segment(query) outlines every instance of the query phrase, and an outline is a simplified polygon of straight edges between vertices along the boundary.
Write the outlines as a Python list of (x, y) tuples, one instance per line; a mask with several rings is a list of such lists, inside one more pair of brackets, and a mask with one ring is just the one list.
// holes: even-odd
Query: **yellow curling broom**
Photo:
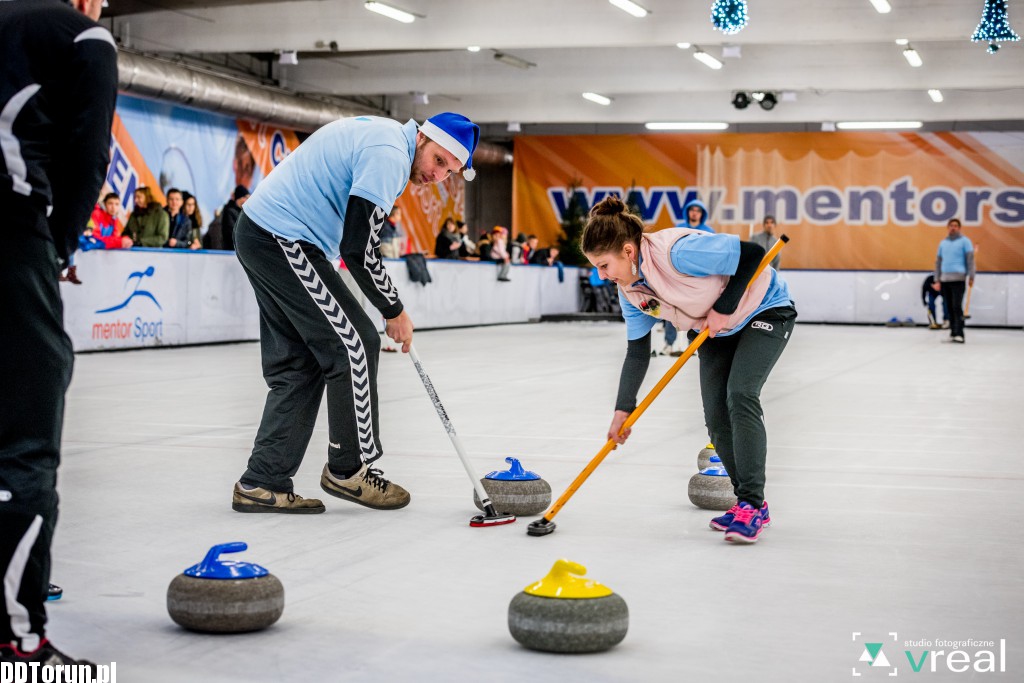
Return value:
[[(528, 525), (527, 534), (533, 536), (543, 536), (551, 533), (557, 528), (552, 520), (610, 452), (616, 448), (615, 440), (609, 439), (603, 447), (545, 514), (542, 518)], [(707, 338), (709, 333), (708, 329), (704, 329), (689, 345), (683, 353), (629, 416), (620, 429), (620, 434), (631, 428), (650, 405)], [(765, 255), (747, 286), (748, 289), (790, 239), (784, 234)]]

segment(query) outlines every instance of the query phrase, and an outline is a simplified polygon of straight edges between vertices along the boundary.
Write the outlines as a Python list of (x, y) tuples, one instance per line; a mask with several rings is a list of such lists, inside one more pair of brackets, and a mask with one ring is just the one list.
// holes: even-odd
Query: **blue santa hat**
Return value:
[(449, 112), (445, 112), (431, 117), (422, 124), (419, 129), (423, 134), (438, 144), (457, 158), (464, 167), (463, 176), (466, 180), (472, 180), (475, 176), (475, 172), (472, 168), (472, 157), (479, 141), (479, 127), (463, 115)]

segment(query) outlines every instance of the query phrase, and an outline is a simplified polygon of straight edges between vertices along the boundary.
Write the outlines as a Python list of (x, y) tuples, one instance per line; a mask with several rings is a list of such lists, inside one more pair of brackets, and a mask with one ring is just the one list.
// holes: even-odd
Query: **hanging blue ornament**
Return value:
[(1020, 41), (1020, 36), (1013, 31), (1009, 24), (1007, 11), (1006, 0), (986, 0), (981, 20), (970, 40), (976, 42), (984, 41), (989, 43), (987, 50), (991, 55), (999, 50), (998, 41)]
[(736, 34), (748, 25), (747, 0), (716, 0), (712, 6), (711, 15), (712, 24), (717, 29), (728, 35)]

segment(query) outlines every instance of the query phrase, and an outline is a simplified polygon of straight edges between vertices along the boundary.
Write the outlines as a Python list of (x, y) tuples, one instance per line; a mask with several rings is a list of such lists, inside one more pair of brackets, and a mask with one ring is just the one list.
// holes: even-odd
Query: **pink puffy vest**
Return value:
[[(701, 239), (709, 234), (703, 231), (683, 228), (672, 228), (640, 236), (641, 267), (646, 283), (622, 287), (624, 297), (640, 310), (656, 318), (669, 321), (680, 330), (692, 329), (700, 331), (710, 310), (724, 290), (730, 277), (718, 275), (699, 277), (679, 273), (671, 263), (670, 248), (681, 238), (691, 235), (688, 239)], [(771, 268), (766, 268), (744, 294), (724, 331), (730, 330), (741, 323), (760, 306), (771, 282)]]

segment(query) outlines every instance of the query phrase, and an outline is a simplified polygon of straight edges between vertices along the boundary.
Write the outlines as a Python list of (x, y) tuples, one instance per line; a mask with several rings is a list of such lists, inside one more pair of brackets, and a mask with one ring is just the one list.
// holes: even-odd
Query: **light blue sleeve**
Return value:
[(352, 163), (353, 176), (350, 194), (363, 198), (382, 208), (386, 213), (390, 212), (396, 199), (405, 187), (411, 169), (408, 154), (390, 145), (377, 145), (364, 148), (356, 153)]
[(643, 337), (652, 330), (659, 320), (649, 315), (645, 314), (625, 298), (620, 290), (619, 295), (620, 306), (623, 318), (626, 324), (627, 338), (630, 341), (637, 340)]
[(701, 234), (687, 236), (676, 241), (671, 248), (670, 253), (672, 264), (679, 273), (697, 277), (703, 277), (711, 275), (734, 275), (738, 266), (740, 254), (740, 240), (736, 235), (726, 234)]

